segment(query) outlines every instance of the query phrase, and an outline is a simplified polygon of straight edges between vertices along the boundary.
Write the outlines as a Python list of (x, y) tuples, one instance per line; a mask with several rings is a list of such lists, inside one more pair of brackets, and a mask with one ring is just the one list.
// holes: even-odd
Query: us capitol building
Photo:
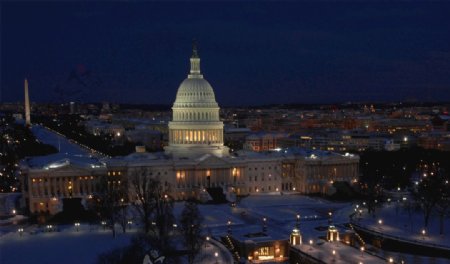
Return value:
[(77, 197), (86, 200), (95, 192), (95, 182), (101, 175), (108, 175), (115, 184), (128, 184), (127, 178), (140, 173), (159, 179), (162, 185), (175, 199), (182, 200), (193, 196), (202, 199), (208, 196), (207, 192), (212, 189), (221, 190), (225, 197), (232, 199), (237, 195), (251, 195), (261, 193), (286, 193), (290, 192), (307, 193), (326, 193), (330, 191), (334, 181), (356, 182), (358, 178), (359, 156), (348, 153), (344, 155), (330, 152), (300, 149), (282, 149), (261, 153), (246, 151), (229, 152), (228, 148), (224, 146), (223, 123), (219, 116), (219, 107), (212, 87), (201, 73), (199, 56), (195, 45), (190, 60), (190, 72), (185, 80), (179, 86), (173, 106), (173, 117), (169, 125), (169, 143), (164, 152), (149, 153), (139, 149), (134, 153), (124, 157), (102, 159), (56, 156), (52, 159), (22, 161), (21, 165), (24, 202), (32, 212), (49, 211), (52, 215), (62, 209), (62, 198)]

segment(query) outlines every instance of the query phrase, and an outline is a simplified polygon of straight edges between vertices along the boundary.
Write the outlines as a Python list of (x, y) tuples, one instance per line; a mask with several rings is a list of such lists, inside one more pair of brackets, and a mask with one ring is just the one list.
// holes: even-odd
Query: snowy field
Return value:
[(34, 125), (31, 128), (33, 133), (38, 140), (43, 143), (54, 146), (61, 153), (67, 153), (71, 155), (87, 155), (91, 153), (88, 150), (76, 144), (71, 142), (65, 137), (39, 125), (32, 124)]
[[(204, 218), (205, 231), (214, 236), (224, 235), (227, 231), (227, 220), (232, 221), (232, 234), (254, 232), (262, 229), (262, 217), (267, 217), (267, 227), (269, 231), (274, 231), (287, 239), (290, 233), (296, 224), (296, 215), (301, 214), (300, 227), (304, 241), (314, 240), (314, 252), (321, 251), (317, 253), (324, 259), (332, 261), (331, 249), (337, 250), (335, 263), (343, 263), (352, 260), (359, 260), (360, 252), (343, 244), (339, 246), (324, 242), (318, 238), (325, 235), (325, 231), (320, 231), (315, 228), (319, 226), (324, 227), (328, 225), (328, 211), (333, 212), (333, 222), (337, 225), (348, 222), (349, 216), (353, 211), (354, 204), (346, 203), (332, 203), (324, 200), (297, 195), (258, 195), (245, 198), (234, 208), (226, 204), (220, 205), (200, 205), (199, 208)], [(138, 227), (133, 227), (130, 233), (123, 234), (118, 230), (117, 237), (113, 239), (110, 231), (105, 231), (97, 227), (90, 231), (86, 224), (80, 232), (76, 232), (73, 227), (68, 227), (59, 232), (49, 233), (41, 233), (30, 235), (27, 231), (21, 238), (17, 232), (17, 228), (9, 228), (10, 232), (4, 233), (0, 236), (0, 264), (12, 263), (16, 264), (29, 263), (31, 257), (34, 263), (93, 263), (96, 259), (97, 255), (120, 246), (125, 246), (129, 243), (131, 235), (136, 231)], [(406, 263), (423, 264), (439, 264), (450, 263), (450, 260), (409, 255), (390, 252), (381, 252), (380, 256), (385, 258), (404, 259)], [(212, 253), (219, 252), (218, 263), (228, 263), (230, 257), (223, 248), (211, 245), (199, 255), (200, 263), (211, 263), (215, 258)], [(380, 214), (384, 219), (386, 226), (390, 224), (394, 227), (396, 223), (402, 223), (406, 221), (396, 214), (394, 207), (384, 209)], [(370, 257), (365, 254), (363, 263), (386, 263), (383, 259)], [(184, 202), (176, 202), (174, 209), (174, 214), (178, 219), (183, 209)], [(378, 229), (374, 219), (371, 217), (360, 221)], [(449, 222), (447, 222), (446, 230), (450, 230)], [(421, 223), (421, 219), (417, 219), (415, 223)], [(442, 243), (447, 243), (447, 236)], [(348, 258), (349, 253), (354, 257)], [(7, 230), (4, 226), (1, 230)], [(403, 233), (399, 229), (398, 234)], [(431, 233), (436, 232), (430, 229)]]
[(17, 232), (7, 233), (0, 237), (0, 263), (4, 264), (49, 263), (94, 263), (98, 254), (122, 246), (129, 245), (131, 236), (136, 231), (132, 231), (123, 235), (120, 231), (113, 240), (111, 231), (101, 229), (91, 230), (85, 225), (78, 233), (74, 228), (70, 227), (58, 232), (30, 234), (25, 231), (21, 237)]
[[(362, 213), (362, 219), (355, 222), (371, 230), (379, 232), (383, 232), (396, 237), (421, 243), (432, 244), (445, 247), (450, 248), (450, 218), (447, 216), (444, 221), (444, 234), (440, 236), (439, 231), (440, 223), (437, 215), (431, 215), (427, 229), (424, 226), (423, 212), (414, 212), (410, 217), (403, 207), (395, 202), (384, 206), (381, 210), (377, 210), (375, 217), (366, 213)], [(424, 229), (425, 231), (425, 235), (421, 234)], [(381, 225), (379, 222), (381, 219)]]

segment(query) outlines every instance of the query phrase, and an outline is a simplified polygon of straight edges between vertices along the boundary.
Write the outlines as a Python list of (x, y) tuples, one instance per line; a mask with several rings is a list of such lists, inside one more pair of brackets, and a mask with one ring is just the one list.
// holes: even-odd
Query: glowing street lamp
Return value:
[(22, 228), (18, 228), (19, 235), (22, 236), (24, 231), (24, 229)]
[(328, 220), (329, 225), (331, 225), (332, 221), (332, 212), (330, 212), (332, 211), (328, 212), (329, 219)]
[(382, 229), (382, 227), (383, 221), (384, 220), (380, 219), (379, 218), (378, 223), (380, 226), (379, 227), (381, 231)]
[(360, 249), (361, 253), (361, 257), (365, 257), (363, 255), (364, 250), (365, 250), (364, 246), (361, 246)]
[(79, 222), (75, 222), (74, 225), (76, 228), (77, 233), (79, 231), (80, 223)]
[(206, 236), (206, 239), (205, 248), (209, 246), (208, 243), (209, 243), (210, 237), (208, 236)]
[(296, 224), (296, 227), (299, 228), (300, 214), (297, 214), (296, 217), (296, 222), (297, 220)]
[(333, 257), (333, 261), (335, 261), (335, 257), (336, 251), (334, 250), (332, 250)]
[(263, 219), (263, 232), (266, 232), (267, 230), (267, 218), (265, 217), (263, 217), (262, 221)]
[(214, 255), (216, 260), (216, 264), (218, 263), (218, 252), (215, 252)]
[(309, 250), (312, 250), (313, 240), (309, 240), (309, 244), (310, 246)]
[(232, 234), (231, 225), (232, 224), (231, 220), (228, 220), (227, 223), (228, 231), (228, 235), (231, 235)]
[(394, 262), (392, 257), (390, 257), (388, 261), (390, 262), (388, 263), (393, 263)]
[(425, 239), (426, 231), (427, 230), (423, 229), (422, 232), (423, 239)]

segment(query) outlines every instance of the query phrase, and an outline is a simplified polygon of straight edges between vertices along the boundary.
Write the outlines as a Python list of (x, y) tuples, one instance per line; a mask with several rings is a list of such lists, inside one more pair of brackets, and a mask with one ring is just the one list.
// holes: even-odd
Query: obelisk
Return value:
[(26, 78), (24, 82), (25, 96), (25, 110), (26, 126), (31, 126), (30, 115), (30, 107), (29, 96), (28, 85), (28, 81)]

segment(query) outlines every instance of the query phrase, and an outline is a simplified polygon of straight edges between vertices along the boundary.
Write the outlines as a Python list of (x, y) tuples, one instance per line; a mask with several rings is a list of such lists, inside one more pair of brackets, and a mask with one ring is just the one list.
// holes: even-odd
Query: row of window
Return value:
[(266, 187), (262, 187), (260, 188), (256, 186), (252, 187), (249, 187), (248, 190), (249, 193), (256, 192), (275, 191), (279, 191), (279, 188), (275, 186), (267, 186), (267, 189), (264, 188)]
[[(73, 178), (74, 181), (78, 180), (76, 179), (83, 180), (92, 180), (95, 178), (92, 176), (81, 176), (77, 178), (75, 177), (66, 177), (66, 181), (71, 182)], [(32, 178), (32, 182), (35, 183), (49, 182), (48, 181), (48, 179), (50, 178)], [(61, 177), (55, 177), (53, 178), (55, 182), (64, 181), (64, 177), (60, 178)]]
[[(249, 182), (253, 181), (251, 180), (254, 179), (254, 181), (258, 181), (258, 176), (249, 176)], [(277, 176), (272, 177), (269, 173), (268, 177), (268, 181), (271, 181), (272, 179), (273, 177), (275, 181), (277, 180)], [(265, 178), (263, 172), (262, 174), (261, 181), (265, 181)]]
[[(250, 167), (248, 167), (248, 170), (250, 171), (253, 169)], [(255, 171), (258, 170), (258, 167), (255, 167), (254, 169)], [(272, 168), (273, 167), (269, 166), (268, 169), (271, 170)], [(266, 168), (262, 167), (261, 166), (261, 170), (264, 170)], [(276, 166), (274, 168), (276, 170), (279, 168)]]

